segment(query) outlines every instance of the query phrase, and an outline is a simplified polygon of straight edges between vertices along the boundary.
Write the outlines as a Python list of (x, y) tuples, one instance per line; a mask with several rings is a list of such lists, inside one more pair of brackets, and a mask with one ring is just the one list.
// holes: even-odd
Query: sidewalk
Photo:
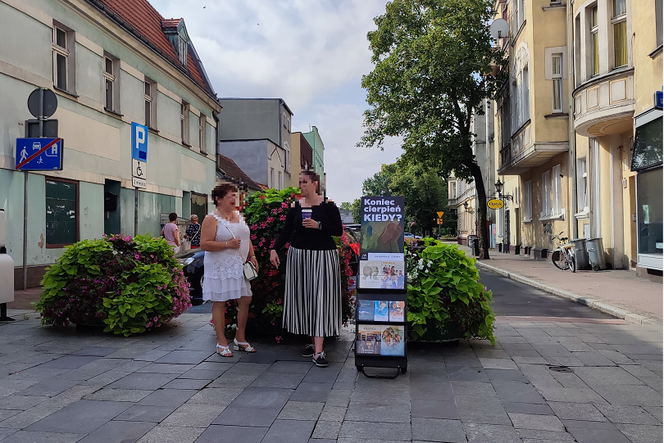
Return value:
[[(501, 253), (491, 250), (489, 260), (477, 261), (478, 269), (491, 271), (547, 292), (582, 303), (616, 317), (636, 323), (662, 322), (663, 313), (663, 288), (661, 284), (638, 278), (633, 271), (621, 270), (606, 270), (600, 271), (580, 270), (575, 273), (559, 270), (548, 260), (537, 260), (512, 254)], [(470, 248), (462, 245), (457, 246), (471, 257)]]

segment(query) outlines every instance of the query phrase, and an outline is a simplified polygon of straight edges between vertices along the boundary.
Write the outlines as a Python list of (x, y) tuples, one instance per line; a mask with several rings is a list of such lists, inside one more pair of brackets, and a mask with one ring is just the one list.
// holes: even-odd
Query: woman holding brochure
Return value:
[(270, 261), (278, 269), (280, 262), (277, 251), (290, 241), (286, 265), (286, 279), (284, 300), (283, 323), (284, 328), (291, 333), (309, 335), (312, 339), (312, 344), (308, 344), (301, 355), (311, 358), (318, 367), (326, 367), (328, 363), (323, 348), (324, 337), (338, 335), (341, 327), (341, 283), (338, 252), (333, 236), (341, 236), (343, 232), (340, 214), (335, 204), (323, 198), (320, 192), (320, 176), (313, 171), (305, 170), (299, 175), (299, 182), (302, 198), (292, 206), (287, 215), (284, 227), (270, 252)]

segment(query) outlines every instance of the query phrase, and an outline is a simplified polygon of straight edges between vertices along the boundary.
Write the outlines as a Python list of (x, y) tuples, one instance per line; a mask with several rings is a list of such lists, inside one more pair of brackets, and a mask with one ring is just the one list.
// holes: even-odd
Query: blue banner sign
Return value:
[(63, 166), (63, 158), (62, 154), (63, 142), (62, 138), (18, 138), (16, 141), (16, 170), (20, 170), (27, 171), (32, 170), (36, 171), (53, 170), (62, 170)]

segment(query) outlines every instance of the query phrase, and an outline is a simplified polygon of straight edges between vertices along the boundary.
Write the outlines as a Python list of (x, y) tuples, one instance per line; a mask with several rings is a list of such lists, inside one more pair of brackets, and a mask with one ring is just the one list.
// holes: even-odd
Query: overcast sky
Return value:
[(362, 114), (367, 107), (365, 100), (366, 95), (360, 84), (362, 75), (370, 72), (372, 68), (366, 33), (375, 28), (373, 18), (384, 13), (386, 0), (150, 0), (152, 5), (166, 18), (184, 18), (188, 32), (219, 97), (258, 97), (283, 98), (293, 112), (292, 131), (308, 132), (311, 126), (317, 126), (325, 146), (325, 170), (327, 174), (328, 196), (339, 204), (361, 196), (362, 181), (380, 170), (381, 164), (394, 162), (402, 150), (396, 141), (387, 141), (385, 151), (355, 147), (363, 133)]

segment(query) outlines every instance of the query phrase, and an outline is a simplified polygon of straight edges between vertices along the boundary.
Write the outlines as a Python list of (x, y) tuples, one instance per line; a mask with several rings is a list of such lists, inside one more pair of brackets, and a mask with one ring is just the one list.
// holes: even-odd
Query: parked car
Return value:
[(407, 238), (414, 239), (421, 239), (422, 237), (418, 235), (415, 235), (409, 232), (404, 232), (404, 239), (409, 239)]
[[(183, 267), (184, 274), (189, 283), (191, 301), (193, 305), (199, 305), (203, 303), (202, 294), (202, 290), (204, 274), (204, 266), (203, 264), (205, 252), (199, 249), (195, 249), (182, 254), (177, 255), (178, 260)], [(349, 264), (355, 276), (357, 274), (359, 258), (360, 244), (357, 238), (357, 233), (350, 228), (344, 227), (344, 231), (348, 235), (350, 243), (350, 248), (352, 252), (352, 257)]]

